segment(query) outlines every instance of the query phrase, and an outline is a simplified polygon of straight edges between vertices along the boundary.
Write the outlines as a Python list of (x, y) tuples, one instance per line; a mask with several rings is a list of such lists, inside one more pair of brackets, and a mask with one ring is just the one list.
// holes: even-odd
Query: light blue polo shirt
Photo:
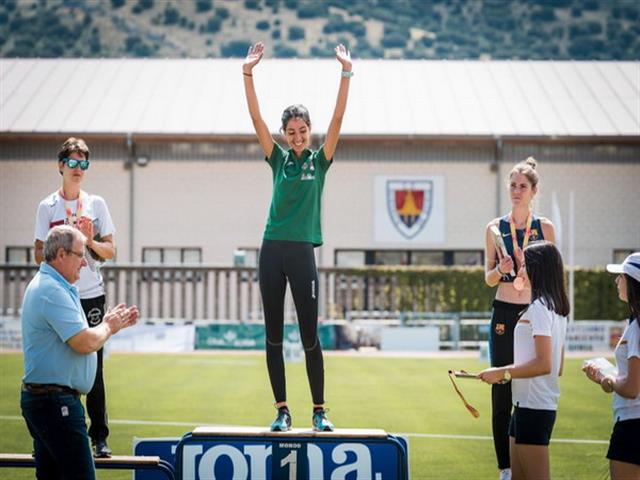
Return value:
[(97, 364), (97, 353), (79, 354), (67, 344), (67, 340), (88, 327), (80, 301), (77, 288), (71, 284), (54, 268), (43, 261), (39, 270), (26, 289), (22, 306), (22, 328), (24, 359), (24, 375), (23, 379), (24, 383), (55, 384), (71, 387), (82, 393), (88, 393), (92, 387), (95, 380)]

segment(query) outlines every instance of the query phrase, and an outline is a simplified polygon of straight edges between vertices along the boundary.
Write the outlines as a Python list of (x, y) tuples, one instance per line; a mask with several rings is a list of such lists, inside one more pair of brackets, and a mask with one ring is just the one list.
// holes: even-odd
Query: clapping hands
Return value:
[(89, 246), (93, 240), (94, 236), (94, 226), (91, 218), (85, 216), (81, 216), (77, 221), (76, 226), (85, 237), (86, 238), (87, 246)]
[(108, 323), (111, 329), (113, 334), (117, 333), (121, 329), (129, 327), (136, 324), (139, 317), (139, 311), (136, 305), (128, 307), (124, 304), (120, 304), (115, 307), (109, 309), (104, 316), (104, 322)]

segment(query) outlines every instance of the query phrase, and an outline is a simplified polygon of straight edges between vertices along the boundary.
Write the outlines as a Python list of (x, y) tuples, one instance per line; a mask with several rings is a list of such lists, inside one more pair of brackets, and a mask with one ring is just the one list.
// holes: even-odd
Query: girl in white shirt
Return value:
[(640, 251), (628, 256), (622, 264), (607, 264), (608, 272), (617, 273), (616, 282), (619, 298), (628, 304), (631, 315), (629, 322), (615, 350), (615, 356), (618, 369), (617, 375), (603, 375), (593, 365), (587, 364), (584, 369), (589, 379), (599, 384), (605, 393), (613, 393), (614, 426), (607, 455), (610, 462), (610, 473), (612, 480), (625, 479), (640, 480), (640, 324)]
[(514, 332), (514, 364), (486, 369), (478, 375), (485, 382), (491, 384), (512, 381), (512, 400), (514, 411), (509, 428), (512, 480), (529, 479), (550, 479), (550, 472), (548, 447), (555, 420), (558, 401), (560, 393), (558, 381), (562, 373), (567, 316), (570, 308), (564, 280), (564, 269), (560, 252), (551, 242), (543, 241), (533, 243), (524, 249), (524, 264), (518, 273), (531, 288), (532, 302), (519, 319)]

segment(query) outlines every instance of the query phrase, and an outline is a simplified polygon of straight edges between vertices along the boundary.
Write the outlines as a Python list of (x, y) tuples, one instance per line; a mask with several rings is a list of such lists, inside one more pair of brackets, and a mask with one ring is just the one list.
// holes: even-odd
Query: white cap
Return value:
[(640, 283), (640, 252), (636, 252), (631, 254), (624, 260), (622, 264), (609, 264), (606, 266), (606, 270), (611, 273), (624, 273), (628, 275)]

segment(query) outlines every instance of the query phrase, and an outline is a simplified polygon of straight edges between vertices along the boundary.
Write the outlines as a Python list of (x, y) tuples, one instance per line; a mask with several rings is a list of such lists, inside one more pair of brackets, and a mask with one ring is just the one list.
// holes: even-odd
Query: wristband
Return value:
[(353, 71), (343, 71), (345, 70), (341, 71), (341, 76), (345, 78), (348, 78), (353, 77), (354, 74)]
[(500, 276), (504, 276), (504, 274), (505, 273), (501, 272), (499, 263), (496, 267), (496, 269)]
[(254, 75), (243, 72), (243, 75), (248, 77), (252, 77)]

